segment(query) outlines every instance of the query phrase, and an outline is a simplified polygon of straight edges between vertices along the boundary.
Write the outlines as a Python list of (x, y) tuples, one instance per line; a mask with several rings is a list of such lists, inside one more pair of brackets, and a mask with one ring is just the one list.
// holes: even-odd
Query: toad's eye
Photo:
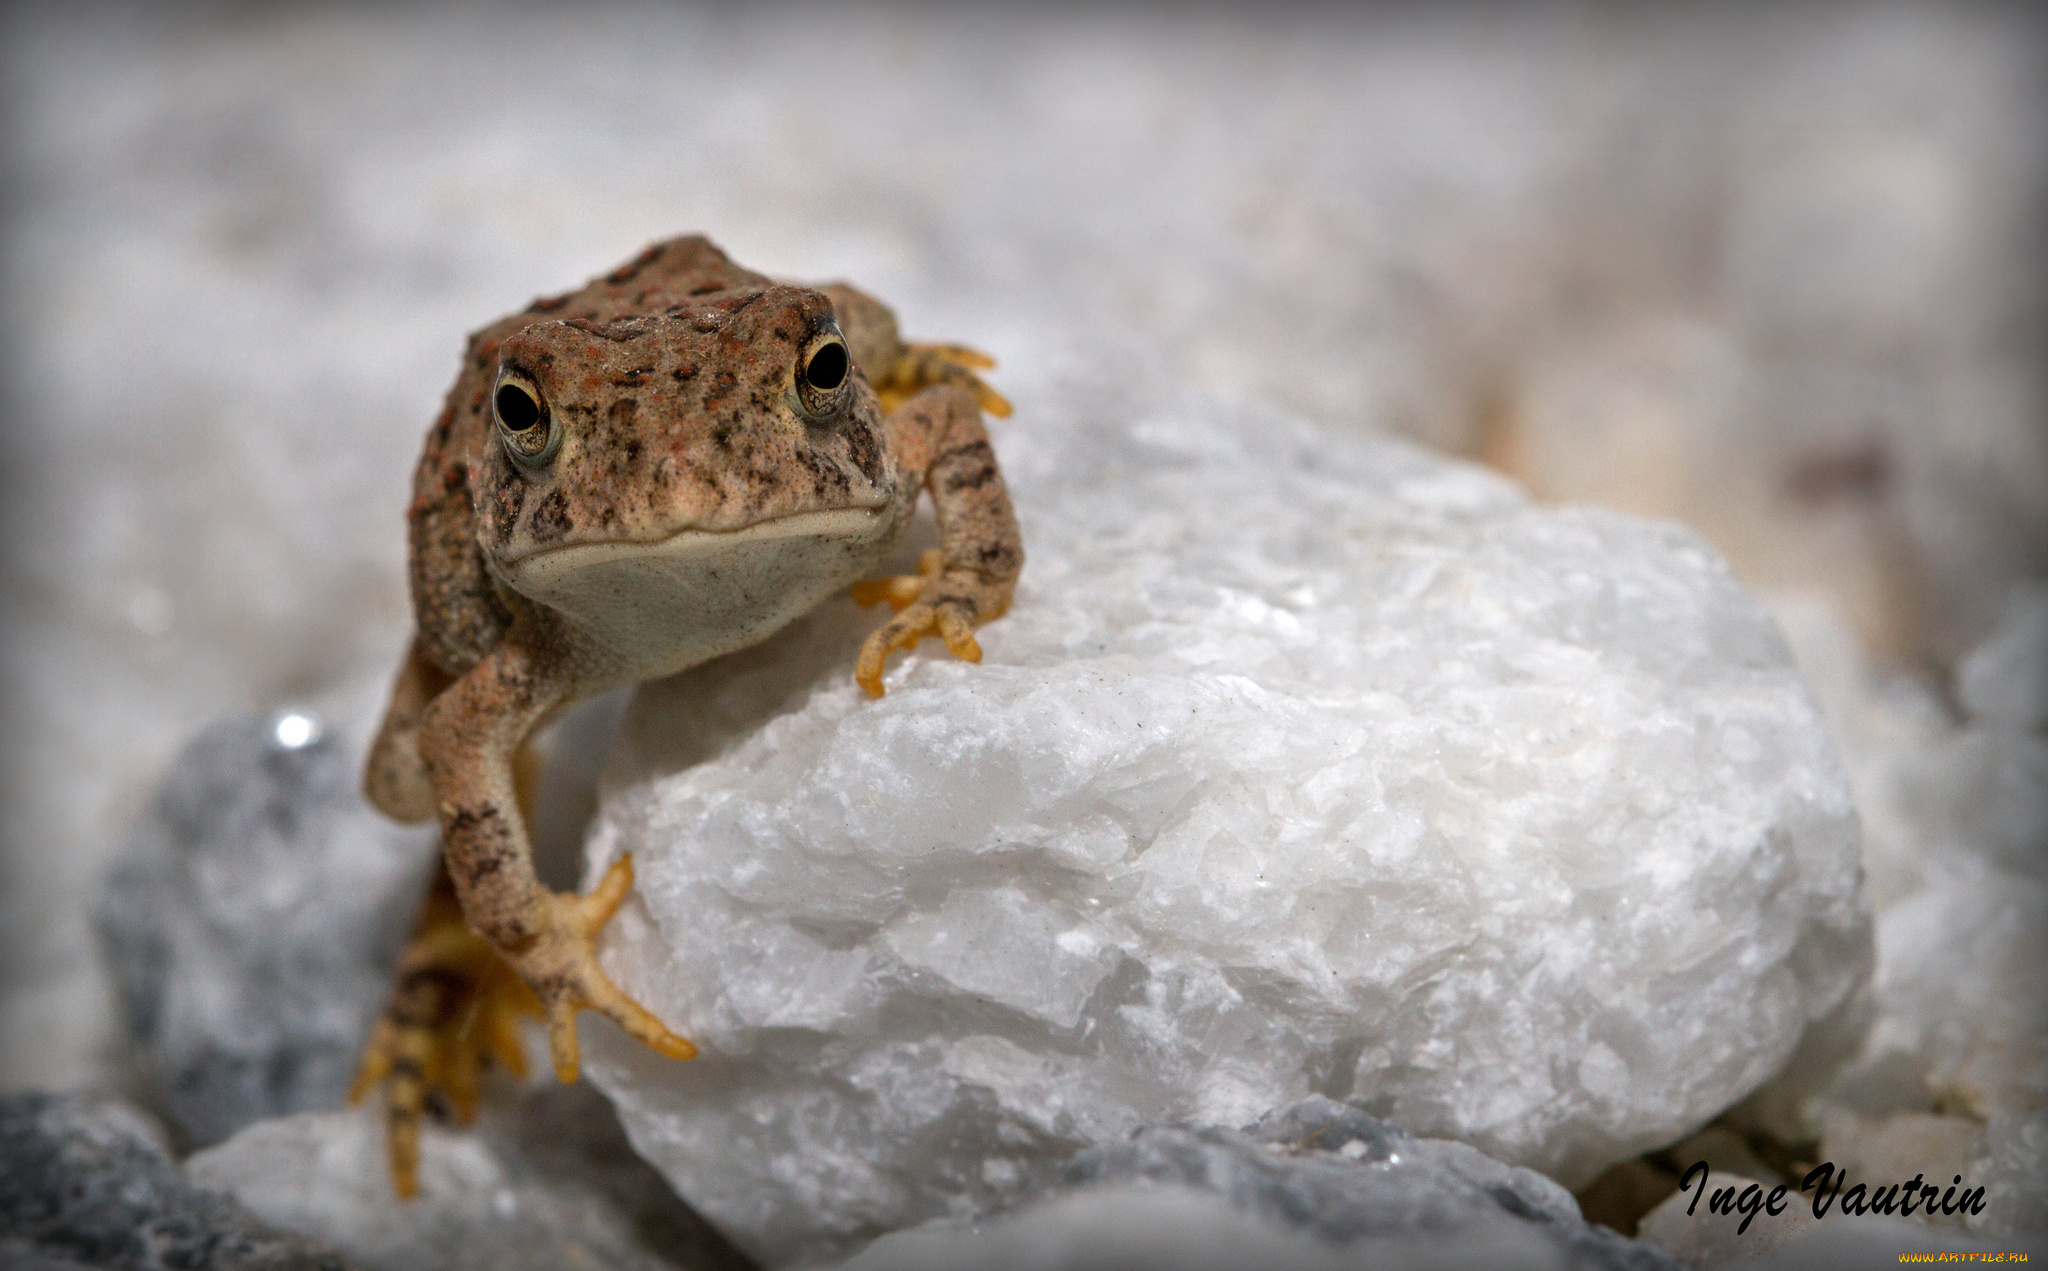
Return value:
[(540, 391), (522, 376), (508, 370), (501, 378), (492, 398), (494, 413), (501, 436), (509, 453), (523, 464), (535, 465), (543, 463), (553, 456), (560, 439), (559, 431)]
[(796, 399), (801, 414), (815, 422), (823, 422), (836, 416), (844, 409), (850, 394), (852, 363), (844, 339), (835, 326), (828, 326), (812, 338), (799, 361), (795, 376)]
[(845, 344), (834, 341), (822, 345), (812, 354), (805, 367), (804, 376), (810, 387), (823, 392), (835, 391), (843, 381), (849, 368), (849, 360)]

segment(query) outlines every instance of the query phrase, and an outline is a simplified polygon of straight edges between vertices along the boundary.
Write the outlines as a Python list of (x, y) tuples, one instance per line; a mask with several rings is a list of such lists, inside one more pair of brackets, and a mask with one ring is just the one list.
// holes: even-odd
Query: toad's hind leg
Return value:
[(418, 920), (414, 935), (402, 957), (390, 999), (373, 1032), (348, 1099), (359, 1103), (377, 1084), (385, 1085), (388, 1156), (394, 1188), (402, 1198), (416, 1196), (421, 1116), (431, 1107), (452, 1113), (463, 1125), (475, 1119), (479, 1069), (493, 1058), (518, 1078), (526, 1073), (526, 1059), (518, 1032), (518, 1019), (542, 1014), (537, 1000), (513, 969), (465, 923), (450, 875), (442, 868)]

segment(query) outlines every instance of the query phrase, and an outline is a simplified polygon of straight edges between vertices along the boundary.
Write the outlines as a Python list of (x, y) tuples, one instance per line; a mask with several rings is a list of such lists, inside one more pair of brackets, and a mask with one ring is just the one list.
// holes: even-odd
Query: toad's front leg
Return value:
[(856, 680), (871, 697), (883, 696), (882, 669), (891, 649), (914, 647), (924, 635), (938, 634), (955, 656), (977, 663), (982, 655), (972, 629), (1001, 616), (1008, 609), (1024, 559), (1019, 527), (974, 395), (960, 385), (942, 384), (923, 389), (886, 420), (892, 451), (909, 471), (923, 474), (941, 531), (941, 547), (924, 555), (918, 575), (873, 580), (856, 585), (854, 599), (864, 605), (886, 600), (898, 614), (866, 640), (856, 666)]
[[(517, 619), (498, 646), (473, 669), (438, 694), (421, 714), (417, 748), (433, 792), (442, 831), (443, 863), (467, 928), (488, 943), (531, 990), (548, 1024), (553, 1064), (559, 1080), (574, 1082), (580, 1066), (574, 1015), (580, 1009), (600, 1010), (641, 1041), (671, 1058), (690, 1059), (696, 1048), (616, 987), (598, 966), (592, 942), (632, 885), (630, 861), (618, 862), (590, 897), (554, 893), (541, 885), (532, 865), (527, 827), (515, 790), (514, 757), (532, 729), (573, 696), (566, 643), (545, 619), (530, 612)], [(420, 975), (401, 976), (399, 1000), (414, 979), (430, 984), (448, 977), (443, 973), (477, 961), (459, 929), (430, 931), (423, 925)], [(403, 1125), (407, 1111), (394, 1088), (390, 1143), (395, 1184), (409, 1195), (417, 1159), (416, 1134)], [(375, 1043), (364, 1076), (373, 1080), (381, 1067), (406, 1078), (404, 1053), (380, 1064)]]
[(514, 789), (513, 756), (530, 731), (568, 697), (566, 640), (530, 615), (523, 615), (496, 649), (428, 706), (422, 721), (420, 752), (435, 792), (442, 832), (444, 858), (468, 924), (495, 947), (532, 989), (546, 1015), (555, 1070), (563, 1082), (575, 1081), (579, 1068), (574, 1016), (579, 1009), (598, 1009), (651, 1047), (680, 1060), (693, 1057), (696, 1049), (615, 987), (598, 966), (591, 942), (630, 884), (630, 870), (614, 876), (591, 898), (551, 892), (540, 884), (531, 861), (528, 835)]

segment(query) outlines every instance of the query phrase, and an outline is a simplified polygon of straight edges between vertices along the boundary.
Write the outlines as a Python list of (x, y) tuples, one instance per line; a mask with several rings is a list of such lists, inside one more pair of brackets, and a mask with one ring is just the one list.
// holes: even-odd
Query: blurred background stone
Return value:
[(0, 1096), (0, 1264), (16, 1271), (174, 1271), (349, 1271), (355, 1265), (321, 1242), (270, 1228), (222, 1194), (188, 1184), (169, 1155), (165, 1132), (138, 1109), (120, 1102), (62, 1095), (16, 1094)]
[(284, 1117), (257, 1124), (186, 1162), (194, 1182), (227, 1193), (269, 1222), (331, 1242), (371, 1271), (559, 1271), (563, 1268), (599, 1267), (630, 1271), (750, 1271), (755, 1265), (670, 1192), (658, 1174), (633, 1153), (608, 1103), (589, 1085), (559, 1086), (548, 1073), (523, 1090), (495, 1081), (477, 1125), (457, 1130), (429, 1123), (422, 1132), (419, 1198), (402, 1202), (390, 1188), (382, 1114), (376, 1107)]
[(189, 1143), (211, 1144), (256, 1121), (286, 1113), (339, 1108), (434, 867), (436, 844), (433, 830), (395, 825), (369, 806), (359, 789), (359, 755), (309, 711), (295, 709), (219, 721), (197, 736), (175, 760), (149, 812), (130, 835), (99, 897), (98, 920), (130, 1024), (167, 1112)]

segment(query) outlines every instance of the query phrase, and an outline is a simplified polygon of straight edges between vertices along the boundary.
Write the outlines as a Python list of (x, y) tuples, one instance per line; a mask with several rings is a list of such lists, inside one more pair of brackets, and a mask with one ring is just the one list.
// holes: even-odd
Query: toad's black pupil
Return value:
[(824, 345), (814, 353), (805, 369), (805, 377), (811, 386), (820, 390), (829, 391), (838, 387), (846, 377), (848, 366), (848, 357), (844, 345), (835, 342)]
[(524, 390), (512, 384), (507, 384), (500, 387), (496, 395), (496, 407), (499, 418), (508, 429), (515, 432), (524, 432), (539, 423), (540, 413), (538, 405), (534, 398)]

